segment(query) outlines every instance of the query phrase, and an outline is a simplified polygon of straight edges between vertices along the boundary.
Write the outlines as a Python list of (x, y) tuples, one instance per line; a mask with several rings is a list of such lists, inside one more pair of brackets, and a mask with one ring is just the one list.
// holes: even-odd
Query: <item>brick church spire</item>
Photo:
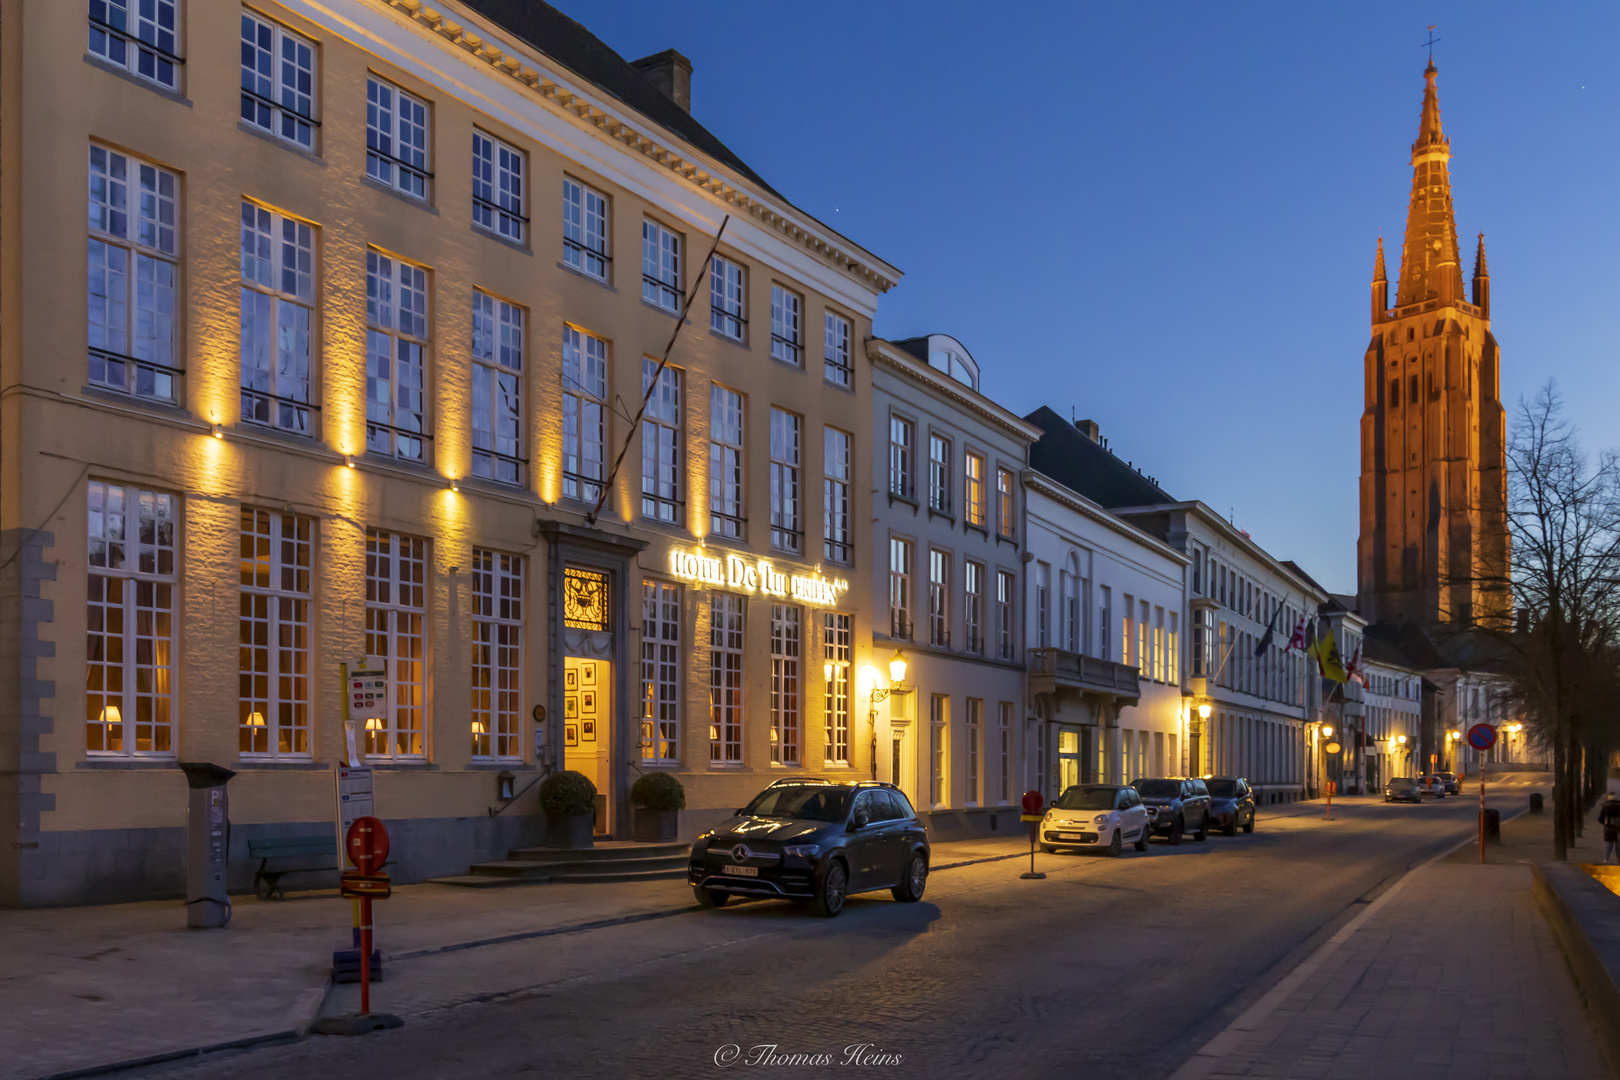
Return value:
[(1371, 337), (1365, 353), (1365, 398), (1362, 419), (1361, 531), (1358, 546), (1358, 608), (1373, 623), (1504, 624), (1512, 612), (1506, 585), (1511, 560), (1506, 525), (1505, 413), (1500, 400), (1500, 354), (1490, 324), (1490, 283), (1480, 236), (1470, 298), (1464, 292), (1449, 173), (1450, 147), (1441, 123), (1433, 58), (1427, 67), (1419, 134), (1411, 149), (1412, 187), (1401, 264), (1392, 307), (1381, 239), (1372, 284)]
[(1425, 71), (1426, 85), (1418, 137), (1412, 147), (1413, 179), (1397, 299), (1397, 307), (1434, 299), (1446, 302), (1464, 299), (1463, 286), (1448, 167), (1450, 156), (1449, 139), (1443, 134), (1436, 83), (1437, 69), (1431, 60)]

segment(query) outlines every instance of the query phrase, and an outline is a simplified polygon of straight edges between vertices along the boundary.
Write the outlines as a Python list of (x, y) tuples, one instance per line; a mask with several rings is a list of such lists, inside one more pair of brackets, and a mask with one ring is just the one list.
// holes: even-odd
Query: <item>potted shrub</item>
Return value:
[(577, 771), (568, 770), (548, 776), (539, 786), (539, 800), (546, 817), (548, 846), (563, 848), (592, 848), (597, 791), (591, 780)]
[(673, 842), (677, 837), (679, 811), (685, 808), (684, 788), (676, 777), (668, 773), (655, 772), (642, 775), (634, 784), (631, 791), (631, 802), (635, 809), (634, 840), (641, 842)]

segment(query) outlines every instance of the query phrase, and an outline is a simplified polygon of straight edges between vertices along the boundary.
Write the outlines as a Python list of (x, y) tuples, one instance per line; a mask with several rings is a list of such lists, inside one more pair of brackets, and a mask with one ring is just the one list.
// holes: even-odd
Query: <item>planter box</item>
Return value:
[(677, 839), (679, 811), (669, 810), (652, 810), (636, 807), (634, 811), (634, 839), (639, 842), (673, 842)]
[(590, 813), (569, 816), (555, 815), (548, 813), (546, 817), (546, 846), (567, 849), (588, 849), (594, 847), (593, 830), (595, 815)]

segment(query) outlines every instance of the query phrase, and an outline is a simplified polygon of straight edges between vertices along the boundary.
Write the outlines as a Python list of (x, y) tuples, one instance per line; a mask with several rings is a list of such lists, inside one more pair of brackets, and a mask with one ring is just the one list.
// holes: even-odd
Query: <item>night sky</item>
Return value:
[(777, 3), (568, 0), (558, 5), (629, 59), (674, 46), (692, 60), (694, 114), (796, 204), (906, 272), (880, 305), (876, 332), (891, 339), (938, 331), (959, 336), (983, 366), (985, 392), (1022, 415), (1039, 405), (1097, 420), (1115, 452), (1155, 476), (1175, 498), (1203, 500), (1335, 591), (1353, 591), (1362, 379), (1375, 241), (1382, 232), (1396, 278), (1422, 93), (1427, 23), (1438, 23), (1435, 54), (1466, 279), (1472, 272), (1474, 234), (1485, 231), (1493, 291), (1493, 328), (1503, 351), (1503, 398), (1509, 405), (1555, 376), (1589, 448), (1620, 445), (1620, 364), (1615, 363), (1620, 216), (1616, 214), (1620, 5), (1264, 4)]

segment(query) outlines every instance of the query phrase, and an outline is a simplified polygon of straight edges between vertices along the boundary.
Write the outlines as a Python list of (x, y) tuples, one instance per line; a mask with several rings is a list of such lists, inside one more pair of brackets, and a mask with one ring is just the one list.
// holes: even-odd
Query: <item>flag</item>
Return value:
[(1302, 652), (1306, 652), (1306, 633), (1307, 619), (1302, 615), (1284, 651), (1298, 650)]
[(1314, 644), (1314, 652), (1322, 677), (1340, 684), (1346, 683), (1348, 679), (1332, 630), (1330, 630)]
[(1367, 679), (1361, 671), (1361, 665), (1362, 647), (1358, 644), (1357, 650), (1346, 669), (1347, 678), (1356, 681), (1364, 687), (1367, 687)]
[(1263, 657), (1271, 647), (1274, 639), (1274, 632), (1277, 616), (1281, 609), (1280, 605), (1274, 610), (1264, 633), (1258, 642), (1254, 650), (1254, 657)]

